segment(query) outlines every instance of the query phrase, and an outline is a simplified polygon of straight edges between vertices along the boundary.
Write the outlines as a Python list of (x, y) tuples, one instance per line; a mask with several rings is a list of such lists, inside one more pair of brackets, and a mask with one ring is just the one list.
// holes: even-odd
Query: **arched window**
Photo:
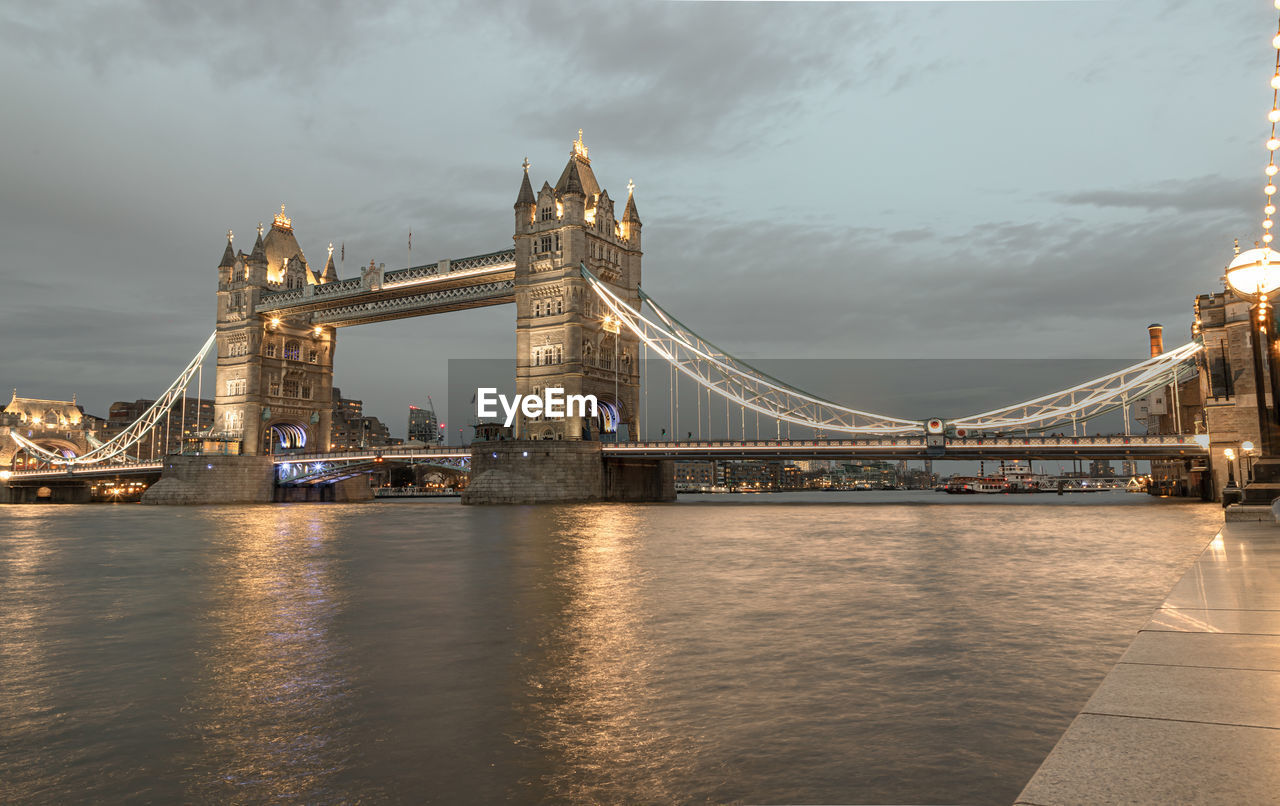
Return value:
[(535, 302), (533, 309), (533, 317), (540, 317), (543, 315), (542, 310), (542, 303), (539, 299), (539, 301)]
[(557, 298), (555, 301), (555, 314), (563, 314), (563, 298)]
[(288, 360), (299, 360), (300, 356), (300, 345), (298, 341), (290, 341), (285, 344), (284, 353), (284, 358)]

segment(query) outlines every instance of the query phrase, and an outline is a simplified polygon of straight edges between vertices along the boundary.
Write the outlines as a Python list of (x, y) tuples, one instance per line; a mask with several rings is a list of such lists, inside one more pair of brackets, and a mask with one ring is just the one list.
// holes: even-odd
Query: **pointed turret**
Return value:
[(331, 242), (328, 247), (328, 256), (327, 261), (320, 278), (320, 284), (335, 282), (338, 280), (335, 264), (332, 258), (334, 247)]
[(249, 257), (252, 260), (265, 262), (266, 258), (263, 237), (264, 228), (261, 222), (258, 223), (258, 235)]
[(638, 215), (637, 209), (635, 204), (633, 195), (629, 194), (624, 213), (623, 221), (637, 225), (642, 223)]
[(600, 187), (590, 166), (590, 161), (588, 157), (588, 149), (582, 141), (582, 132), (580, 128), (578, 139), (573, 143), (569, 161), (555, 187), (557, 193), (563, 195), (574, 193), (582, 195), (588, 198), (593, 198), (600, 193)]
[(523, 165), (524, 171), (521, 186), (514, 207), (518, 209), (524, 206), (528, 206), (533, 207), (536, 203), (536, 199), (532, 190), (529, 175), (530, 164), (526, 156)]
[(227, 244), (225, 250), (218, 268), (230, 268), (234, 266), (235, 262), (235, 255), (232, 244), (233, 238), (232, 230), (228, 230), (227, 235)]
[(631, 243), (632, 248), (640, 249), (640, 234), (642, 226), (634, 199), (634, 182), (629, 180), (628, 185), (628, 197), (622, 220), (618, 225), (618, 232), (621, 238)]

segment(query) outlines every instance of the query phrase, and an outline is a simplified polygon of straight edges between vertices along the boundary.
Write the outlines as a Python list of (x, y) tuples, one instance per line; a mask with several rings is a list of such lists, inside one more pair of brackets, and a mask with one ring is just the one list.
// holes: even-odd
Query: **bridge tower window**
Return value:
[(308, 350), (308, 359), (309, 363), (314, 364), (318, 363), (318, 359), (319, 355), (318, 350), (314, 349)]
[(540, 239), (540, 252), (546, 253), (551, 251), (552, 247), (552, 240), (551, 236), (542, 236)]
[(288, 360), (299, 360), (300, 354), (300, 344), (296, 341), (290, 341), (285, 344), (284, 351), (284, 358)]
[(277, 347), (275, 341), (266, 341), (264, 344), (264, 355), (268, 358), (274, 358), (276, 355)]
[(283, 396), (285, 397), (296, 398), (300, 396), (300, 388), (298, 380), (285, 380), (283, 384)]
[(272, 380), (269, 385), (269, 395), (278, 397), (280, 394), (280, 382), (277, 380)]

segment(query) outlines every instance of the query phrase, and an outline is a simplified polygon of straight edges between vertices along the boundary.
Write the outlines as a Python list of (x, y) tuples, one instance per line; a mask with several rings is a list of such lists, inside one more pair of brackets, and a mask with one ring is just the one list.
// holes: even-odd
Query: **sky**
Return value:
[[(745, 359), (1141, 358), (1149, 322), (1162, 322), (1170, 347), (1189, 339), (1194, 295), (1218, 290), (1234, 237), (1248, 245), (1259, 238), (1276, 11), (1269, 0), (1099, 0), (1088, 2), (747, 3), (634, 0), (627, 2), (305, 2), (83, 1), (0, 5), (0, 385), (30, 397), (71, 398), (102, 417), (112, 401), (157, 396), (213, 330), (218, 265), (229, 228), (243, 250), (283, 202), (311, 264), (322, 266), (329, 241), (346, 248), (345, 278), (370, 261), (403, 267), (410, 230), (415, 264), (509, 248), (522, 159), (529, 158), (535, 187), (557, 178), (581, 127), (599, 181), (617, 199), (631, 179), (644, 229), (643, 287), (712, 342)], [(407, 405), (446, 398), (448, 359), (512, 357), (515, 308), (499, 307), (343, 329), (339, 334), (334, 382), (403, 436)]]

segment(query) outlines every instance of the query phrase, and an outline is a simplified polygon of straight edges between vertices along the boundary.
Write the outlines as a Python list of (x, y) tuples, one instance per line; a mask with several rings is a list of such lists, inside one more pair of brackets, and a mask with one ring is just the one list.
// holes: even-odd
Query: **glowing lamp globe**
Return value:
[(1267, 247), (1252, 249), (1242, 252), (1233, 259), (1226, 270), (1226, 280), (1231, 289), (1241, 296), (1252, 301), (1265, 294), (1270, 299), (1280, 287), (1280, 254)]

